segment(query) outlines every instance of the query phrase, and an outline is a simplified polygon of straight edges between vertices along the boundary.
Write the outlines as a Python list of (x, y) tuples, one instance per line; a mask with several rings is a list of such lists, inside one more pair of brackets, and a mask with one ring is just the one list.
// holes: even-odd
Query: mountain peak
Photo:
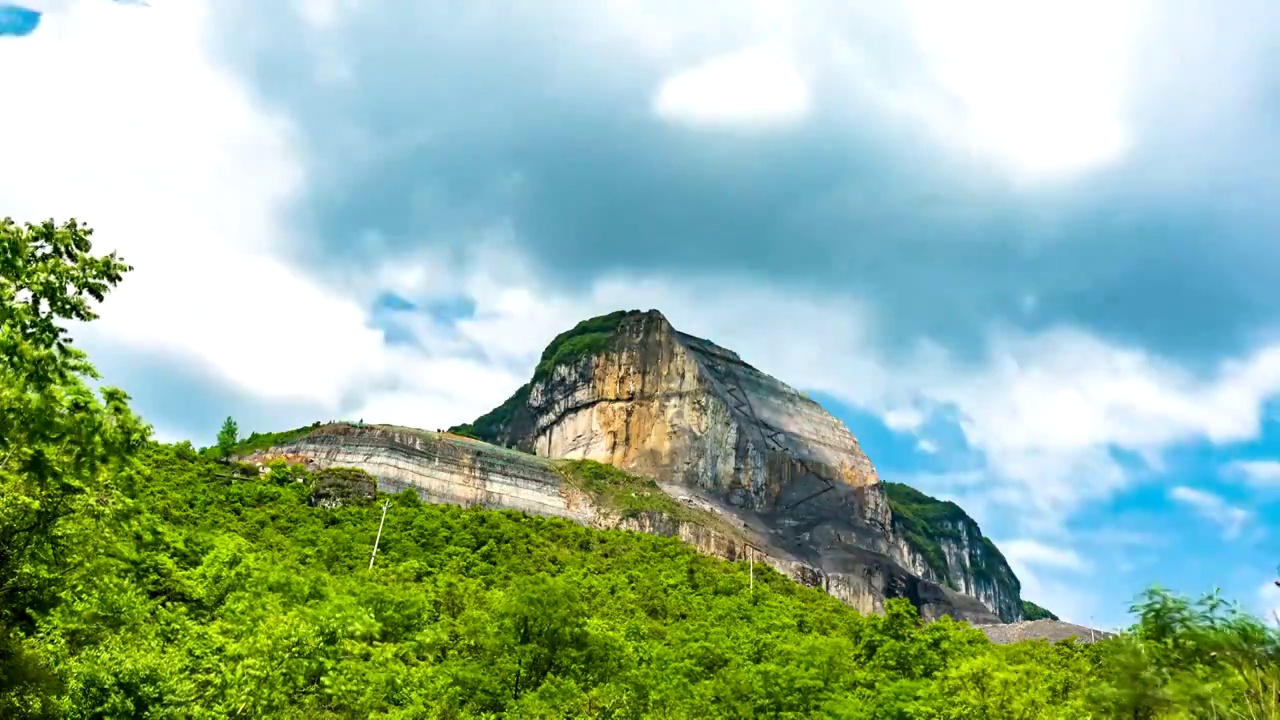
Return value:
[[(932, 507), (887, 495), (874, 467), (846, 426), (802, 393), (745, 363), (737, 354), (710, 341), (676, 331), (658, 310), (625, 310), (587, 319), (555, 337), (543, 352), (531, 378), (503, 404), (469, 424), (450, 428), (451, 432), (550, 458), (595, 460), (656, 481), (666, 489), (719, 512), (752, 536), (763, 551), (805, 570), (800, 576), (821, 578), (828, 591), (864, 609), (876, 610), (887, 597), (907, 596), (928, 615), (946, 614), (987, 622), (1018, 619), (1022, 613), (1017, 578), (994, 547), (968, 518), (931, 525)], [(894, 507), (918, 510), (913, 516)]]
[(545, 348), (534, 371), (534, 380), (547, 376), (555, 366), (576, 362), (582, 358), (607, 350), (619, 329), (625, 326), (640, 324), (646, 321), (667, 324), (666, 319), (659, 311), (652, 309), (647, 311), (633, 310), (618, 310), (581, 321), (572, 328), (557, 335)]

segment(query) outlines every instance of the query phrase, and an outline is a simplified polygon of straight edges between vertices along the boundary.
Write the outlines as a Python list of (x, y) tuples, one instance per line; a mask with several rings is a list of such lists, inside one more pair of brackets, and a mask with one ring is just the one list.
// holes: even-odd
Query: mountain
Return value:
[(848, 429), (808, 397), (743, 361), (738, 355), (707, 340), (676, 331), (658, 311), (619, 311), (585, 321), (556, 337), (545, 350), (530, 381), (492, 412), (450, 431), (546, 457), (594, 459), (642, 475), (718, 506), (762, 536), (769, 552), (791, 556), (850, 588), (837, 593), (867, 594), (853, 604), (876, 606), (893, 593), (917, 594), (924, 609), (983, 619), (966, 598), (977, 599), (986, 611), (1007, 623), (1023, 617), (1019, 582), (1001, 554), (959, 506), (936, 501), (905, 486), (881, 484), (872, 463)]
[(748, 556), (865, 611), (880, 611), (889, 597), (906, 597), (929, 619), (947, 615), (981, 624), (1018, 621), (1024, 616), (1018, 580), (996, 548), (958, 506), (934, 500), (906, 486), (881, 483), (872, 464), (847, 428), (806, 396), (749, 365), (731, 351), (674, 329), (658, 311), (620, 311), (585, 321), (556, 337), (543, 353), (530, 381), (492, 412), (442, 434), (402, 427), (335, 424), (310, 428), (247, 458), (261, 462), (280, 458), (317, 467), (350, 466), (368, 470), (383, 491), (410, 488), (429, 501), (512, 509), (565, 517), (594, 527), (623, 528), (679, 537), (706, 553), (733, 560)]

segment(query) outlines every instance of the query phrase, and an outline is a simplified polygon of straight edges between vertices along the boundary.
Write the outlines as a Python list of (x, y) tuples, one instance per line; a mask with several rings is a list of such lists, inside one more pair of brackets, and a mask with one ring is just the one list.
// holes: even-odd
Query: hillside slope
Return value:
[[(858, 577), (835, 575), (786, 548), (771, 544), (771, 538), (722, 503), (711, 502), (672, 484), (659, 484), (589, 459), (554, 460), (493, 445), (462, 436), (401, 427), (337, 423), (311, 427), (304, 433), (289, 433), (286, 443), (239, 455), (238, 460), (268, 466), (277, 460), (314, 470), (342, 467), (358, 468), (375, 477), (381, 491), (412, 490), (426, 502), (492, 509), (513, 509), (544, 516), (564, 518), (593, 528), (630, 530), (680, 539), (705, 554), (730, 561), (752, 557), (754, 562), (772, 567), (803, 585), (819, 587), (848, 604), (867, 612), (882, 611), (885, 598), (908, 597), (930, 617), (940, 616), (953, 602), (940, 587), (926, 583), (873, 553), (861, 553), (869, 573)], [(978, 622), (995, 622), (978, 602), (959, 605), (964, 617)]]
[[(590, 717), (911, 717), (957, 707), (973, 717), (998, 716), (1011, 702), (1040, 712), (1087, 707), (1081, 689), (1041, 698), (1044, 683), (1082, 687), (1092, 668), (1069, 650), (1042, 645), (1025, 651), (991, 645), (978, 630), (947, 622), (923, 626), (905, 601), (889, 602), (885, 616), (859, 614), (824, 594), (798, 585), (763, 566), (717, 561), (673, 540), (641, 533), (603, 531), (536, 514), (421, 503), (412, 491), (390, 495), (386, 521), (360, 473), (311, 472), (279, 462), (264, 474), (203, 459), (181, 446), (148, 446), (137, 454), (126, 494), (108, 519), (83, 517), (70, 527), (67, 601), (40, 618), (20, 659), (49, 672), (0, 674), (0, 717), (98, 718), (167, 717), (245, 718)], [(613, 487), (608, 467), (586, 463), (578, 476), (588, 493), (616, 494), (620, 512), (648, 513), (642, 486)], [(992, 700), (967, 677), (992, 664), (1017, 674), (1017, 688)], [(344, 479), (352, 489), (339, 504), (330, 502)], [(23, 705), (5, 705), (16, 688)], [(44, 713), (29, 712), (36, 701), (46, 703)], [(377, 537), (376, 564), (368, 562)]]

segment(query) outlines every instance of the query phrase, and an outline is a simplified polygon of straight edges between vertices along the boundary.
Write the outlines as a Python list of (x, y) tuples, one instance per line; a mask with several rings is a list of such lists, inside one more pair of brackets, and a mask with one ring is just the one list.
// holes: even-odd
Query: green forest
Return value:
[[(1135, 624), (1120, 636), (1093, 644), (1029, 642), (993, 646), (980, 631), (946, 620), (925, 625), (906, 601), (891, 601), (884, 615), (861, 615), (832, 598), (764, 568), (713, 560), (670, 538), (588, 528), (524, 514), (422, 504), (412, 492), (369, 498), (356, 471), (316, 473), (277, 463), (267, 473), (221, 460), (237, 430), (230, 426), (217, 453), (155, 442), (122, 391), (101, 385), (89, 359), (69, 341), (67, 326), (95, 319), (94, 308), (130, 271), (115, 255), (93, 255), (90, 229), (75, 222), (20, 225), (4, 219), (0, 228), (0, 718), (698, 718), (1021, 719), (1044, 718), (1280, 718), (1280, 636), (1271, 626), (1215, 595), (1190, 600), (1153, 589), (1134, 601)], [(372, 567), (370, 561), (385, 506), (385, 522)]]

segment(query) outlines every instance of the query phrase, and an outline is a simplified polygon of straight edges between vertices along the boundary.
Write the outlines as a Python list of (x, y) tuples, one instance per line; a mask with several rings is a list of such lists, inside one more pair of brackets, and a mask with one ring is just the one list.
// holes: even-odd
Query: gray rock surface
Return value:
[(375, 476), (379, 491), (393, 493), (412, 488), (426, 502), (518, 510), (536, 514), (558, 516), (587, 524), (595, 515), (583, 509), (573, 496), (563, 491), (563, 479), (549, 460), (465, 438), (395, 426), (361, 426), (339, 423), (321, 426), (297, 442), (250, 455), (246, 460), (264, 464), (278, 458), (316, 469), (335, 467), (355, 467)]
[(1114, 634), (1062, 621), (1042, 619), (1006, 624), (978, 626), (993, 643), (1006, 644), (1030, 640), (1044, 640), (1051, 643), (1074, 638), (1077, 642), (1090, 643), (1116, 636)]

